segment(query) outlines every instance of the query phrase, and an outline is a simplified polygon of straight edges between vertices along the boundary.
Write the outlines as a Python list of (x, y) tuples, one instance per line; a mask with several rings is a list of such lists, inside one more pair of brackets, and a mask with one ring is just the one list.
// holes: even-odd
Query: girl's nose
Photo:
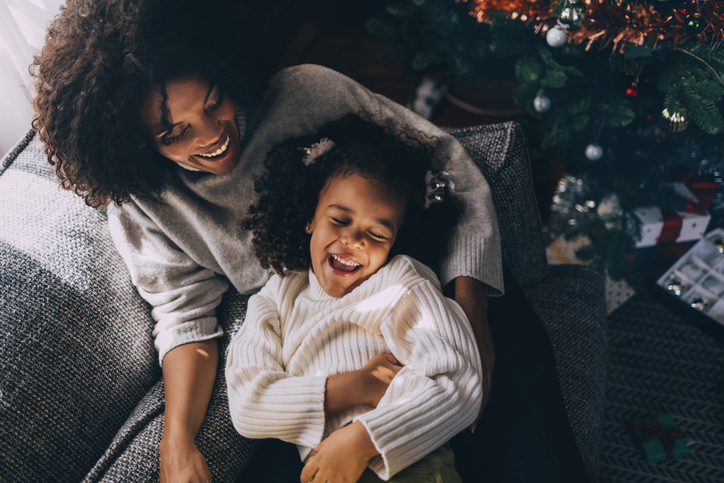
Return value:
[(362, 234), (357, 230), (352, 229), (347, 232), (343, 238), (344, 243), (352, 248), (356, 249), (360, 249), (364, 247), (364, 243)]

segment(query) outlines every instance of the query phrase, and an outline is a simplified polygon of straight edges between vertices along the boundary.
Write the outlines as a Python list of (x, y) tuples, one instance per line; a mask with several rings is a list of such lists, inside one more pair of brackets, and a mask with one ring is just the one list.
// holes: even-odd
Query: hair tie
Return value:
[(309, 165), (314, 163), (318, 157), (327, 152), (333, 147), (335, 146), (335, 143), (327, 138), (322, 138), (318, 143), (314, 143), (309, 147), (297, 148), (307, 153), (302, 160), (305, 166), (309, 166)]
[(433, 204), (442, 202), (444, 197), (444, 190), (446, 183), (441, 180), (429, 170), (425, 173), (426, 195), (425, 203), (423, 207), (424, 209), (428, 209)]

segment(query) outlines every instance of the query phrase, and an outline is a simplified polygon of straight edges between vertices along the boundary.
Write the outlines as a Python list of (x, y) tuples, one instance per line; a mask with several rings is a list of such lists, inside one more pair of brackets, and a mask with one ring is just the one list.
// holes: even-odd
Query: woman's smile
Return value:
[(236, 107), (232, 99), (222, 91), (219, 86), (210, 84), (201, 76), (190, 74), (167, 80), (163, 85), (156, 86), (149, 92), (141, 110), (141, 118), (149, 143), (163, 156), (179, 164), (214, 174), (227, 174), (237, 165), (240, 154), (239, 136), (236, 115)]
[(211, 159), (212, 158), (217, 158), (222, 154), (226, 152), (229, 146), (230, 142), (230, 137), (225, 133), (226, 141), (217, 149), (204, 154), (199, 154), (198, 156)]

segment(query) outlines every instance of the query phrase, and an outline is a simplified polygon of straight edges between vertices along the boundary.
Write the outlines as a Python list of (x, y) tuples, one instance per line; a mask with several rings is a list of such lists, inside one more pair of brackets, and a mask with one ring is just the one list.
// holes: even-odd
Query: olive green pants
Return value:
[[(462, 480), (455, 468), (454, 456), (448, 442), (439, 448), (398, 473), (388, 480), (388, 483), (416, 483), (420, 482), (431, 483), (462, 483)], [(377, 483), (384, 482), (373, 471), (367, 468), (358, 481), (358, 483)]]

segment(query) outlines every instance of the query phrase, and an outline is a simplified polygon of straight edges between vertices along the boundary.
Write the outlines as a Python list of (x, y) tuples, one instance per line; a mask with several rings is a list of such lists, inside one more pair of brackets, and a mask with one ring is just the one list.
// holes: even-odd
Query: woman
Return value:
[[(363, 114), (382, 124), (390, 118), (441, 139), (435, 156), (440, 169), (449, 172), (466, 209), (439, 274), (444, 284), (454, 280), (455, 296), (471, 321), (483, 359), (484, 394), (488, 395), (494, 354), (486, 322), (486, 295), (502, 292), (502, 270), (497, 226), (488, 185), (460, 146), (451, 137), (404, 108), (327, 69), (313, 66), (295, 67), (275, 74), (263, 88), (251, 53), (261, 51), (253, 34), (238, 27), (239, 15), (224, 4), (130, 0), (104, 2), (71, 0), (50, 27), (45, 47), (34, 65), (37, 90), (35, 124), (63, 187), (76, 191), (91, 206), (108, 208), (111, 233), (141, 295), (153, 306), (152, 314), (157, 323), (153, 332), (163, 372), (166, 405), (163, 436), (159, 444), (162, 481), (209, 481), (212, 473), (194, 441), (210, 402), (220, 352), (217, 340), (222, 332), (214, 313), (230, 284), (244, 295), (258, 290), (269, 278), (253, 255), (249, 233), (241, 229), (241, 221), (255, 198), (253, 180), (262, 170), (264, 157), (275, 142), (314, 131), (317, 127), (350, 111)], [(220, 424), (231, 426), (227, 416)]]

